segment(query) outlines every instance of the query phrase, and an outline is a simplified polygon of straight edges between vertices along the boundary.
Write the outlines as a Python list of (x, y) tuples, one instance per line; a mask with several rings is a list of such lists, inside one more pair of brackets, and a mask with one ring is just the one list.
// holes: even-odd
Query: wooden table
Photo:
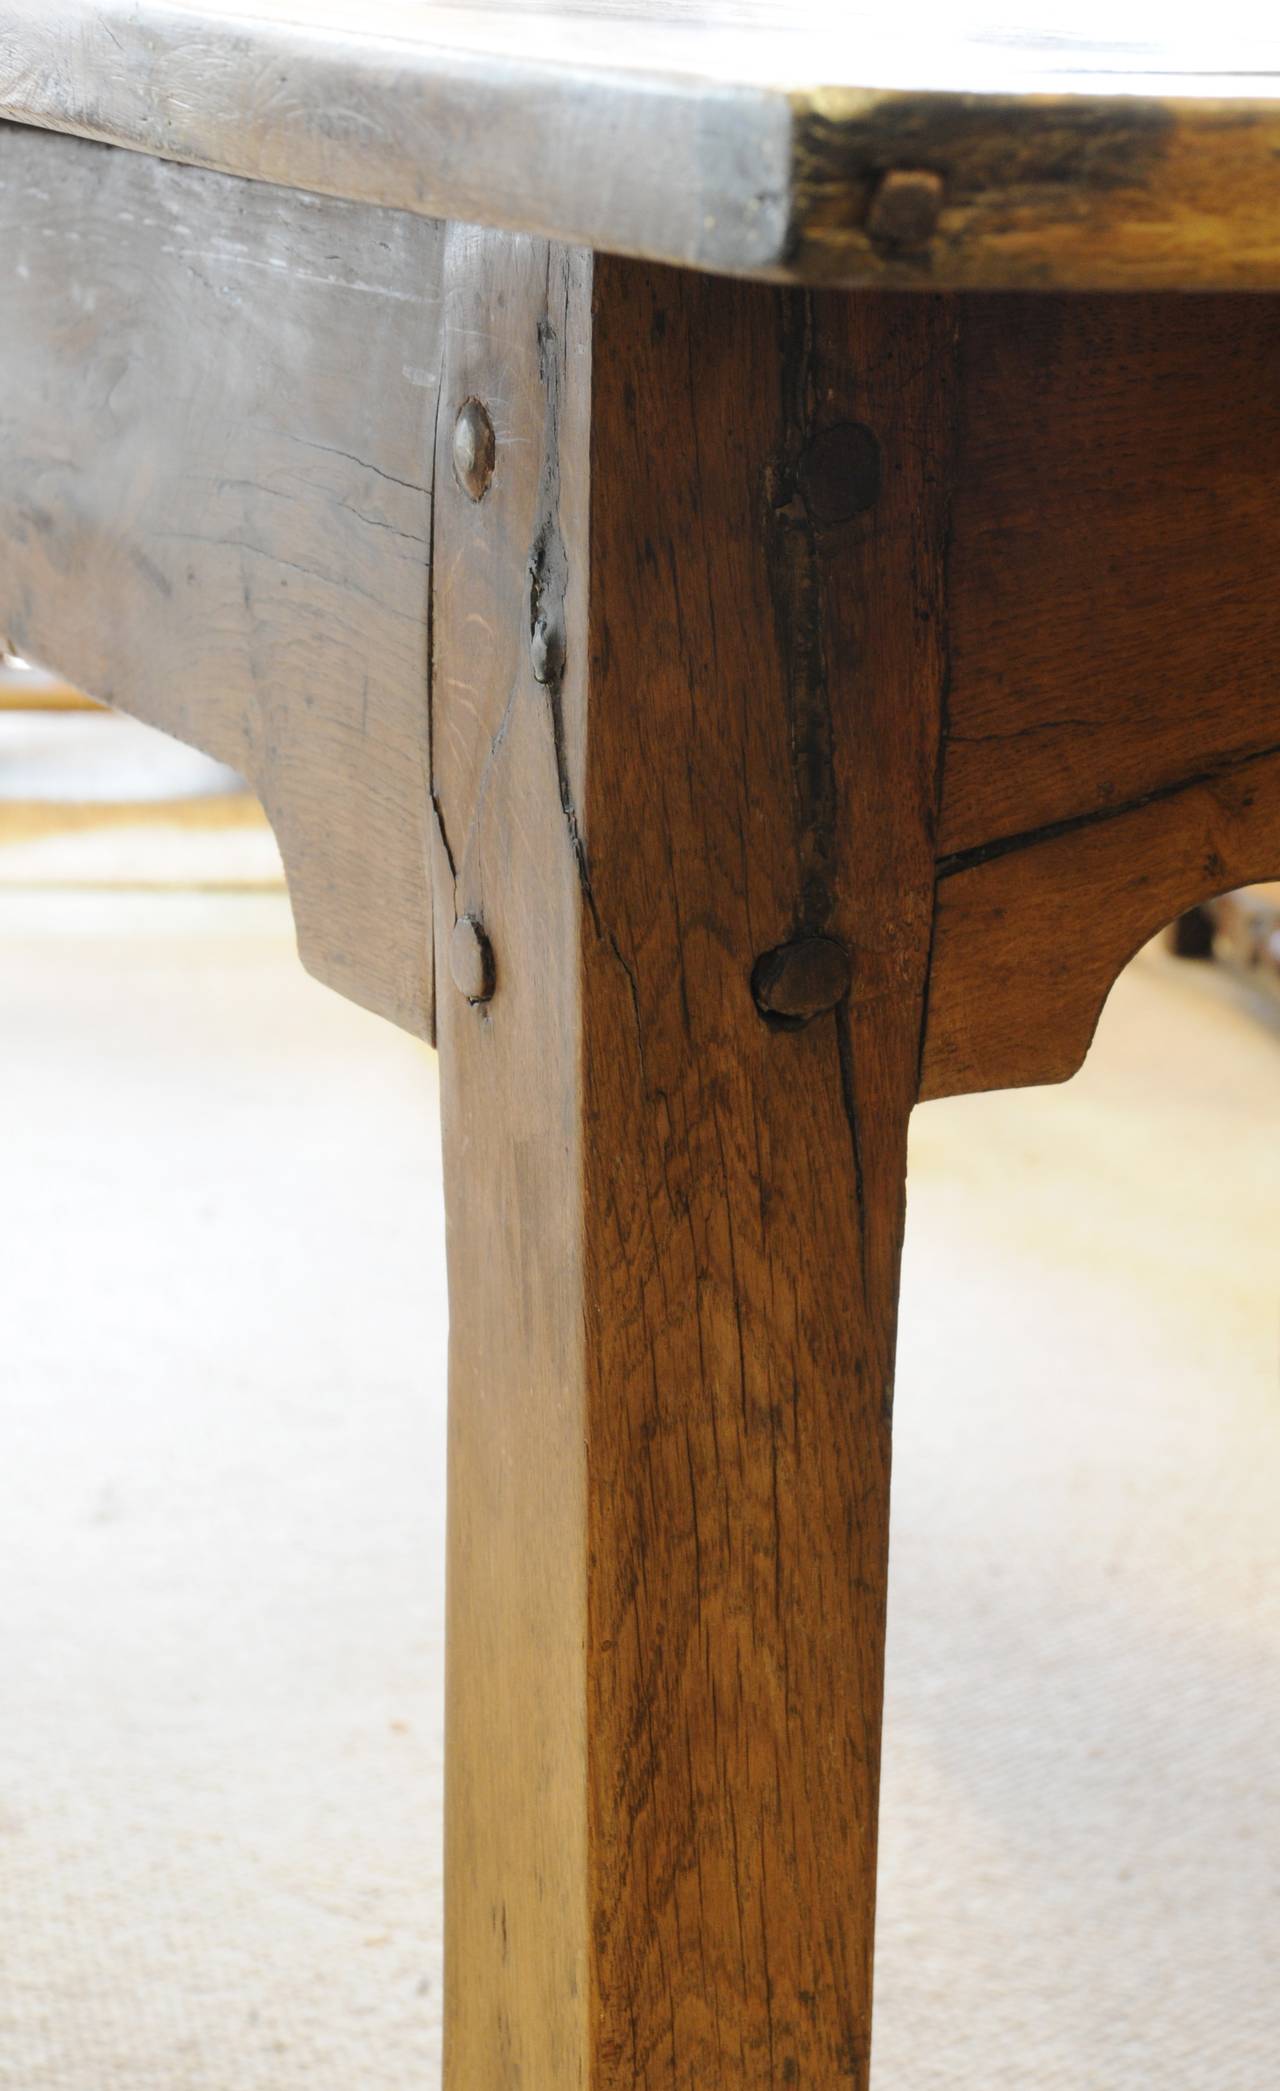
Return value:
[(0, 0), (0, 374), (0, 626), (20, 651), (240, 767), (260, 792), (284, 850), (304, 963), (343, 992), (439, 1044), (444, 1095), (451, 1301), (446, 2076), (450, 2091), (861, 2091), (867, 2085), (893, 1355), (907, 1119), (917, 1098), (1070, 1075), (1120, 966), (1155, 929), (1214, 893), (1280, 872), (1280, 105), (1269, 52), (1203, 34), (1199, 50), (958, 34), (953, 21), (738, 4), (443, 9), (397, 0)]

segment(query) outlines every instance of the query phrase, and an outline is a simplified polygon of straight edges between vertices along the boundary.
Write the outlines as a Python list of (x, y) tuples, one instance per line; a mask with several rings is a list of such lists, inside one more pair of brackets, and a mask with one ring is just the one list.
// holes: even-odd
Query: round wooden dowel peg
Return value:
[(943, 180), (936, 172), (926, 169), (899, 168), (890, 170), (883, 175), (872, 196), (866, 219), (866, 233), (878, 245), (901, 252), (919, 251), (930, 243), (936, 230), (944, 194)]
[(469, 397), (460, 409), (455, 422), (453, 438), (453, 463), (458, 485), (477, 503), (484, 497), (493, 476), (496, 453), (495, 434), (490, 416), (481, 401)]
[(844, 947), (832, 938), (812, 934), (766, 951), (757, 961), (752, 974), (752, 991), (757, 1007), (768, 1022), (778, 1028), (796, 1029), (835, 1007), (847, 993), (853, 976), (850, 958)]
[(562, 616), (557, 612), (550, 614), (539, 611), (532, 626), (530, 640), (530, 657), (535, 681), (544, 686), (558, 684), (563, 677), (566, 660), (566, 643)]
[(450, 943), (450, 972), (455, 985), (471, 1004), (485, 1003), (493, 996), (496, 974), (492, 947), (481, 923), (472, 915), (463, 915), (455, 924)]
[(880, 449), (874, 432), (863, 424), (847, 421), (819, 431), (810, 441), (800, 459), (796, 477), (802, 500), (810, 517), (819, 524), (839, 524), (869, 510), (878, 498), (881, 478)]

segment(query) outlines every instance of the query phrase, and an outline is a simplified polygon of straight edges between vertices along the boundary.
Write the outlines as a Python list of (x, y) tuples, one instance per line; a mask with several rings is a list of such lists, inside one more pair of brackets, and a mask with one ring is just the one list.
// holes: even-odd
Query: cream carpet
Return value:
[[(444, 1299), (434, 1065), (426, 1052), (305, 980), (278, 896), (0, 891), (4, 1194), (0, 1209), (0, 2087), (40, 2091), (428, 2091), (438, 2076), (440, 1713)], [(1228, 985), (1150, 952), (1119, 987), (1086, 1075), (1069, 1089), (927, 1107), (917, 1115), (903, 1328), (883, 1842), (876, 2091), (1268, 2091), (1280, 2081), (1280, 1341), (1276, 1265), (1280, 1138), (1280, 1037), (1248, 1017)]]

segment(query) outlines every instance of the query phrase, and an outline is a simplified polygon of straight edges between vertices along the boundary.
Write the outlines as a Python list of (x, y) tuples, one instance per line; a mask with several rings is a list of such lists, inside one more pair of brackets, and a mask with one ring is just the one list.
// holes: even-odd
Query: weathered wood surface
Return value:
[(923, 1095), (1064, 1079), (1081, 1064), (1112, 981), (1140, 944), (1190, 904), (1280, 869), (1280, 514), (1275, 499), (1280, 480), (1280, 302), (1267, 299), (964, 299), (948, 579), (948, 717), (939, 836), (939, 890), (922, 1079)]
[(24, 128), (0, 125), (0, 625), (14, 646), (102, 700), (114, 702), (241, 769), (261, 797), (282, 846), (304, 963), (331, 985), (413, 1030), (430, 1033), (432, 970), (428, 866), (428, 640), (431, 461), (441, 345), (440, 229), (424, 219), (247, 184)]
[[(0, 0), (0, 114), (278, 183), (708, 268), (830, 282), (944, 286), (1280, 287), (1280, 34), (1207, 17), (1189, 32), (1132, 0), (1111, 10), (1105, 34), (1056, 34), (1036, 7), (996, 23), (939, 7), (892, 11), (822, 0), (722, 0), (443, 6), (420, 0), (165, 0)], [(902, 172), (937, 178), (937, 224), (884, 209), (883, 178)]]
[[(892, 1363), (907, 1118), (914, 1094), (932, 891), (936, 738), (943, 676), (937, 624), (951, 314), (935, 300), (825, 302), (572, 255), (531, 242), (462, 233), (451, 240), (450, 337), (437, 481), (434, 719), (438, 944), (468, 917), (492, 941), (495, 993), (482, 1004), (442, 985), (440, 1013), (452, 1317), (446, 2081), (676, 2088), (867, 2083)], [(853, 974), (827, 973), (837, 1005), (792, 1028), (765, 1019), (752, 990), (763, 954), (819, 937), (845, 952)], [(445, 475), (449, 421), (472, 395), (492, 408), (497, 466), (479, 505)]]
[[(473, 918), (493, 953), (494, 1000), (473, 1006), (441, 966), (439, 1020), (451, 1302), (446, 1687), (446, 2082), (459, 2091), (484, 2083), (586, 2086), (591, 2003), (586, 1796), (586, 1456), (583, 1369), (582, 1119), (579, 1100), (581, 884), (561, 796), (561, 765), (574, 767), (563, 788), (581, 803), (590, 380), (590, 263), (533, 243), (451, 228), (447, 251), (448, 336), (437, 464), (434, 723), (436, 946), (449, 951), (458, 921)], [(575, 640), (565, 680), (550, 694), (533, 681), (528, 566), (540, 533), (563, 589)], [(478, 506), (459, 484), (451, 460), (456, 416), (477, 394), (493, 417), (496, 463), (491, 486)]]

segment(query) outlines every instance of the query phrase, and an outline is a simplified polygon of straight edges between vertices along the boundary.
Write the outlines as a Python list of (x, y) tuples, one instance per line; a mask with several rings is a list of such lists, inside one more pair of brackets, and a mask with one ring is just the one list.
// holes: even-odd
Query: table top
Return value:
[(819, 282), (991, 287), (1280, 287), (1280, 31), (1260, 33), (1258, 9), (1218, 8), (1184, 33), (1150, 0), (1045, 0), (971, 20), (938, 0), (892, 11), (823, 0), (478, 0), (450, 7), (426, 0), (0, 0), (0, 115), (258, 179), (695, 266)]

